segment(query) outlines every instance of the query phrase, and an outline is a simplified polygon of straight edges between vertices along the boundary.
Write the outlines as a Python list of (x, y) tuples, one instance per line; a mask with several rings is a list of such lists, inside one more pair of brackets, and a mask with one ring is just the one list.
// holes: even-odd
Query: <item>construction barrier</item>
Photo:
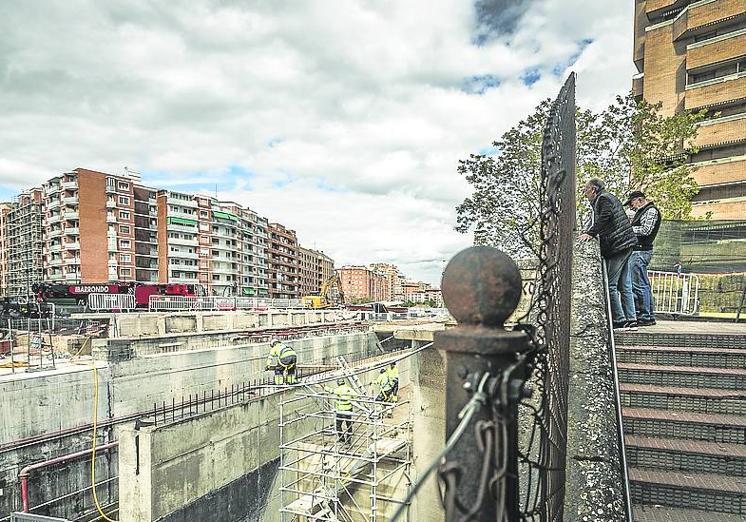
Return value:
[(205, 297), (150, 295), (149, 300), (149, 311), (213, 311), (254, 310), (303, 308), (302, 302), (297, 299), (270, 299), (235, 297), (219, 297), (215, 296)]
[(136, 307), (135, 296), (132, 294), (114, 294), (92, 293), (88, 295), (88, 308), (93, 311), (113, 311), (113, 312), (134, 310)]
[(698, 313), (700, 302), (699, 298), (700, 282), (697, 274), (679, 274), (675, 272), (648, 271), (654, 303), (654, 308), (656, 313), (675, 315), (694, 315)]

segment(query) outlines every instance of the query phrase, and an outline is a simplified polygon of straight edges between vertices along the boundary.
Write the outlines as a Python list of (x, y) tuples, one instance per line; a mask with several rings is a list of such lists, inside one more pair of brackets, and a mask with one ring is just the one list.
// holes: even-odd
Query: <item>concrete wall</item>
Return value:
[(568, 436), (564, 517), (567, 522), (593, 521), (600, 522), (616, 522), (624, 520), (623, 482), (614, 385), (610, 344), (610, 332), (607, 325), (606, 303), (598, 247), (594, 241), (576, 250), (573, 267), (573, 290), (568, 407)]
[[(121, 519), (132, 522), (203, 520), (200, 514), (211, 513), (209, 520), (214, 522), (265, 521), (279, 520), (280, 499), (279, 490), (279, 403), (289, 398), (294, 391), (275, 393), (262, 398), (180, 421), (170, 425), (145, 427), (137, 430), (133, 426), (122, 429), (120, 440), (120, 477)], [(308, 418), (292, 425), (286, 435), (288, 440), (311, 431), (314, 419)], [(317, 407), (305, 399), (285, 406), (285, 416), (291, 417)], [(405, 359), (399, 365), (401, 387), (410, 384), (410, 359)], [(364, 385), (371, 384), (379, 373), (374, 370), (359, 376)], [(334, 382), (325, 385), (330, 391), (334, 386)]]
[[(127, 351), (128, 341), (120, 339), (110, 339), (96, 345), (96, 349), (108, 363), (98, 362), (99, 391), (98, 411), (99, 421), (115, 420), (127, 415), (147, 412), (157, 403), (179, 401), (182, 395), (200, 394), (265, 377), (264, 362), (268, 349), (267, 343), (196, 349), (151, 355), (137, 355), (137, 351), (129, 350), (130, 358), (118, 361), (109, 354), (119, 349)], [(68, 366), (54, 371), (39, 373), (20, 373), (0, 379), (0, 419), (0, 446), (25, 438), (43, 435), (90, 424), (92, 417), (93, 393), (93, 375), (89, 366)], [(0, 520), (20, 505), (20, 489), (17, 477), (21, 468), (32, 463), (81, 450), (90, 446), (90, 430), (23, 448), (0, 450)], [(353, 333), (348, 335), (326, 336), (291, 341), (303, 362), (329, 362), (335, 355), (370, 354), (377, 352), (373, 333)], [(56, 473), (32, 479), (31, 486), (39, 501), (57, 496), (56, 490), (68, 492), (87, 486), (87, 466), (71, 464), (59, 468)], [(88, 504), (78, 502), (78, 495), (63, 503), (55, 514), (70, 515), (69, 507), (79, 515)], [(118, 440), (117, 426), (99, 430), (100, 441)], [(103, 466), (96, 480), (103, 480), (115, 473), (116, 468)]]

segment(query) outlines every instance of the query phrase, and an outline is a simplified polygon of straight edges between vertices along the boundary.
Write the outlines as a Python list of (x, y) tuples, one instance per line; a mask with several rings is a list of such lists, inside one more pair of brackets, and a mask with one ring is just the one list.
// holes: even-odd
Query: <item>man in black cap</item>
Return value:
[(593, 212), (593, 225), (584, 233), (579, 236), (579, 241), (584, 242), (596, 237), (599, 239), (601, 256), (605, 259), (608, 278), (608, 284), (613, 324), (614, 328), (637, 329), (637, 323), (628, 260), (637, 241), (630, 223), (618, 198), (605, 190), (602, 180), (592, 177), (584, 186), (583, 193), (591, 204)]
[(637, 242), (629, 261), (629, 268), (632, 279), (632, 285), (635, 298), (637, 321), (640, 326), (648, 326), (656, 324), (653, 306), (652, 291), (647, 271), (653, 255), (653, 243), (659, 230), (662, 219), (661, 214), (653, 202), (647, 200), (643, 192), (638, 190), (630, 192), (625, 203), (635, 210), (635, 214), (631, 222), (633, 230), (637, 238)]

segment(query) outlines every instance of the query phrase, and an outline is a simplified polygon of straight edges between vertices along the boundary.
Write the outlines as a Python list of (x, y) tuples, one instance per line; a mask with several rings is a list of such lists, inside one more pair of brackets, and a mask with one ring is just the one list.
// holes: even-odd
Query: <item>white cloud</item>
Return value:
[[(410, 276), (437, 282), (444, 260), (469, 243), (469, 238), (454, 233), (455, 207), (468, 192), (468, 186), (456, 173), (457, 160), (483, 148), (533, 108), (540, 99), (555, 95), (581, 42), (591, 40), (571, 67), (579, 72), (579, 102), (598, 108), (630, 86), (632, 5), (616, 0), (489, 0), (480, 3), (525, 15), (494, 17), (510, 34), (475, 19), (474, 6), (461, 0), (248, 2), (201, 0), (178, 6), (140, 1), (100, 2), (78, 0), (62, 3), (19, 1), (5, 6), (0, 25), (1, 143), (0, 184), (19, 189), (76, 166), (119, 172), (124, 165), (146, 174), (144, 182), (167, 183), (178, 189), (202, 184), (211, 193), (216, 182), (222, 195), (246, 203), (299, 232), (303, 243), (325, 249), (339, 262), (364, 263), (381, 260), (399, 262)], [(501, 82), (478, 96), (460, 90), (467, 78), (488, 76)], [(251, 179), (234, 179), (228, 174), (232, 166), (252, 173)], [(529, 69), (541, 77), (528, 88), (520, 78)], [(478, 31), (489, 36), (478, 47), (473, 43)]]

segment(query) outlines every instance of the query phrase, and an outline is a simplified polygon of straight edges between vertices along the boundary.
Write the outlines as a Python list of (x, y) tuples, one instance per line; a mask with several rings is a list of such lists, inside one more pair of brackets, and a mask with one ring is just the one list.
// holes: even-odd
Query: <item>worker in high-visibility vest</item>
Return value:
[(395, 362), (392, 362), (387, 369), (387, 373), (390, 381), (391, 381), (391, 390), (389, 398), (391, 402), (398, 402), (399, 376), (399, 371), (397, 366)]
[(337, 379), (337, 386), (334, 392), (336, 398), (335, 403), (335, 425), (338, 442), (351, 445), (353, 432), (352, 419), (353, 400), (356, 394), (352, 387), (349, 386), (343, 378)]
[(274, 384), (279, 385), (286, 384), (295, 384), (297, 381), (296, 377), (297, 355), (293, 348), (275, 339), (270, 344), (270, 351), (267, 358), (266, 365), (266, 370), (274, 370)]
[(382, 402), (390, 402), (391, 400), (392, 382), (390, 378), (386, 367), (380, 368), (380, 374), (376, 381), (376, 384), (379, 390), (379, 393), (375, 400)]

